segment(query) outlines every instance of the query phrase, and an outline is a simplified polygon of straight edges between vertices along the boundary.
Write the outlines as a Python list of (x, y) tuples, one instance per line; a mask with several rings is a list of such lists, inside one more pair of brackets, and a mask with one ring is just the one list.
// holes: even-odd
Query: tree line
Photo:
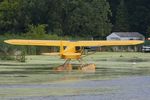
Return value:
[(150, 12), (149, 14), (150, 10), (150, 4), (149, 6), (150, 1), (148, 0), (118, 0), (112, 1), (114, 0), (108, 0), (110, 4), (112, 13), (113, 15), (111, 19), (111, 22), (113, 25), (112, 31), (131, 31), (136, 32), (134, 31), (142, 33), (144, 36), (148, 37), (150, 32)]
[(30, 31), (32, 27), (33, 28), (41, 26), (44, 30), (44, 34), (56, 35), (62, 37), (67, 36), (76, 37), (74, 36), (85, 37), (99, 37), (100, 39), (104, 39), (104, 36), (105, 37), (113, 31), (135, 31), (140, 32), (146, 36), (147, 36), (150, 31), (150, 23), (149, 17), (150, 19), (150, 12), (149, 14), (150, 9), (149, 0), (114, 0), (116, 1), (110, 0), (0, 0), (0, 34), (14, 34), (21, 35), (25, 33), (27, 33), (30, 35), (38, 33), (38, 28), (36, 32)]

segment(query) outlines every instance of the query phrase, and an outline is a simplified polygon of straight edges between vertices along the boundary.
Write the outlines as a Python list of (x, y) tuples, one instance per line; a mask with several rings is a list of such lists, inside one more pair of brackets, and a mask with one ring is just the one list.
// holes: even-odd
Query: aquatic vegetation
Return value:
[[(150, 66), (149, 68), (150, 55), (143, 53), (113, 53), (104, 52), (100, 53), (96, 53), (95, 55), (91, 55), (85, 58), (85, 61), (96, 64), (96, 72), (92, 73), (84, 73), (80, 71), (76, 70), (75, 70), (68, 72), (55, 72), (52, 68), (59, 66), (65, 60), (61, 60), (57, 57), (53, 56), (27, 56), (27, 59), (25, 63), (22, 63), (14, 61), (0, 61), (0, 97), (5, 97), (32, 96), (48, 96), (52, 95), (56, 96), (75, 95), (91, 95), (106, 94), (110, 93), (117, 92), (119, 87), (113, 86), (109, 87), (105, 87), (99, 82), (104, 81), (111, 80), (129, 76), (146, 76), (150, 75)], [(76, 61), (72, 61), (72, 63), (76, 64), (77, 62)], [(121, 57), (119, 56), (122, 55)]]

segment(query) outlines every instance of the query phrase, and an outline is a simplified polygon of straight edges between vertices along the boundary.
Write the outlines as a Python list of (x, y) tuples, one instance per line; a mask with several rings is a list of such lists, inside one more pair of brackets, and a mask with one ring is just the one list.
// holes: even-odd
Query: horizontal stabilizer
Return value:
[(60, 53), (58, 52), (54, 52), (52, 53), (41, 53), (42, 55), (53, 56), (60, 55)]

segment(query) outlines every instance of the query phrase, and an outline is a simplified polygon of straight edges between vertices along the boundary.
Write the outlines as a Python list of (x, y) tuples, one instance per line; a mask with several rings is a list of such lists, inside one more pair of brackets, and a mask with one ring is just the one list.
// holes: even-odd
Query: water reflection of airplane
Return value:
[[(66, 60), (64, 64), (59, 67), (58, 66), (58, 70), (72, 70), (72, 65), (70, 63), (71, 60), (74, 59), (78, 60), (80, 62), (80, 66), (79, 68), (83, 70), (95, 70), (95, 64), (83, 64), (82, 56), (83, 54), (83, 47), (101, 46), (118, 46), (135, 45), (140, 44), (144, 42), (145, 41), (135, 40), (129, 40), (107, 41), (102, 40), (104, 41), (72, 41), (56, 40), (24, 40), (16, 39), (12, 39), (10, 40), (5, 40), (4, 42), (9, 44), (18, 45), (25, 45), (42, 46), (56, 46), (60, 47), (60, 51), (57, 53), (61, 58)], [(47, 54), (49, 53), (44, 53)]]

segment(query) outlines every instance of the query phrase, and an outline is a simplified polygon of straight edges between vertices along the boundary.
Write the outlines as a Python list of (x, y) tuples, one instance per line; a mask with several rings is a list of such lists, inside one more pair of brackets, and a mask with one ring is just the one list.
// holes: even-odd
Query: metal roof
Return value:
[(112, 32), (115, 34), (121, 37), (145, 37), (143, 35), (137, 32)]

